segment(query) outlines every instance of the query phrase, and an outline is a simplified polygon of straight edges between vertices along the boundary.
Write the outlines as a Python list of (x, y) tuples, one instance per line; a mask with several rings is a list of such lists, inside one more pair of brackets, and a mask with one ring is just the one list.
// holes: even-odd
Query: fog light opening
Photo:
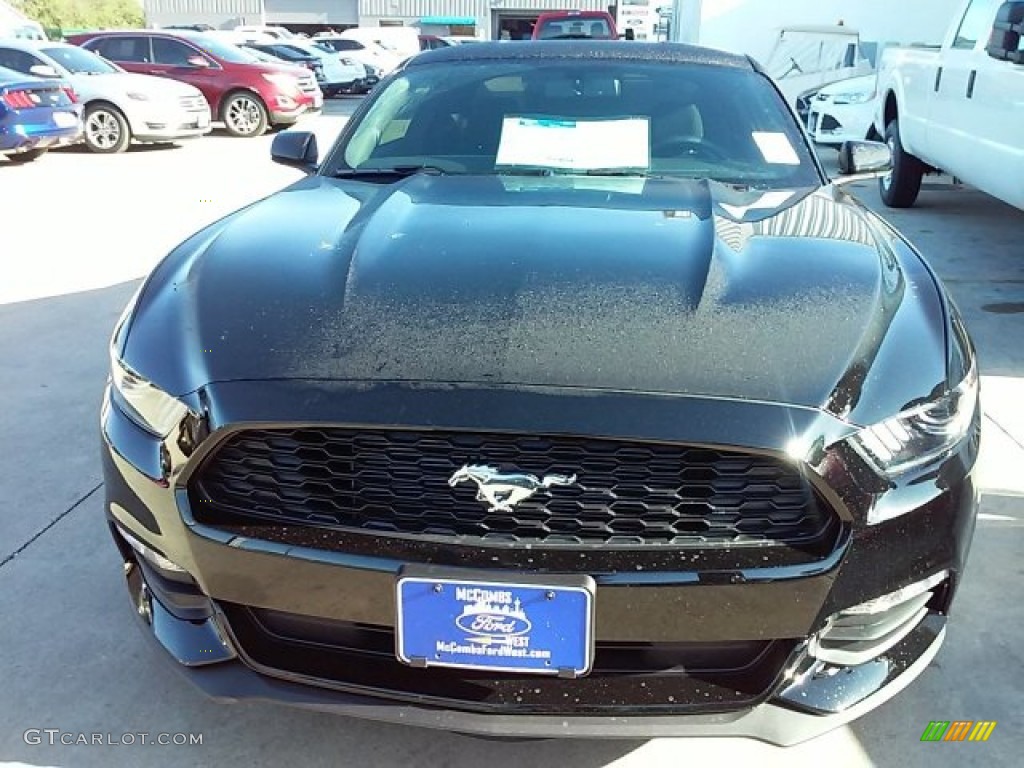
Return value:
[(929, 613), (929, 605), (935, 597), (934, 589), (949, 579), (949, 571), (942, 571), (925, 579), (884, 595), (840, 611), (828, 618), (824, 628), (811, 638), (808, 651), (814, 659), (839, 666), (856, 666), (873, 660), (903, 640)]
[(116, 525), (117, 532), (130, 546), (134, 552), (152, 566), (157, 569), (168, 573), (189, 576), (188, 571), (142, 542), (119, 525)]

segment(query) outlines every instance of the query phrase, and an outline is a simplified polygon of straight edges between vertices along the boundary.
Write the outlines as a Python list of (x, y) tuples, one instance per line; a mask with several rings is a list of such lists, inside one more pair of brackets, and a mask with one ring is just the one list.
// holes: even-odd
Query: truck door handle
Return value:
[(967, 86), (966, 95), (968, 99), (972, 98), (974, 89), (977, 71), (976, 70), (972, 70), (969, 75)]
[(939, 91), (941, 81), (942, 73), (942, 68), (941, 66), (937, 68), (934, 83), (934, 91), (937, 92)]
[(150, 74), (155, 75), (159, 75), (163, 74), (162, 70), (161, 70), (152, 69), (147, 72)]

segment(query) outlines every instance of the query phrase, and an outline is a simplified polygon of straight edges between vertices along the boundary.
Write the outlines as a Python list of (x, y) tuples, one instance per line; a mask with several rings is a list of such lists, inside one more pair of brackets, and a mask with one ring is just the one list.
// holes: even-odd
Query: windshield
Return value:
[(101, 74), (114, 73), (122, 71), (93, 53), (84, 49), (73, 46), (60, 47), (42, 48), (41, 52), (61, 65), (70, 72), (74, 74)]
[(750, 70), (663, 62), (537, 59), (441, 62), (410, 67), (380, 90), (345, 142), (325, 165), (325, 173), (426, 165), (446, 173), (547, 173), (671, 176), (714, 179), (723, 182), (771, 188), (819, 185), (820, 177), (796, 123), (766, 78)]
[(239, 64), (258, 63), (259, 59), (249, 51), (232, 44), (223, 42), (210, 36), (202, 35), (188, 35), (187, 39), (203, 51), (225, 62)]
[(596, 39), (611, 39), (613, 35), (606, 19), (595, 17), (589, 18), (573, 18), (553, 19), (542, 22), (537, 35), (540, 39), (573, 39), (577, 38)]
[(772, 78), (779, 80), (795, 76), (828, 72), (856, 65), (857, 37), (848, 35), (826, 34), (821, 35), (787, 32), (779, 39), (764, 65), (764, 69)]

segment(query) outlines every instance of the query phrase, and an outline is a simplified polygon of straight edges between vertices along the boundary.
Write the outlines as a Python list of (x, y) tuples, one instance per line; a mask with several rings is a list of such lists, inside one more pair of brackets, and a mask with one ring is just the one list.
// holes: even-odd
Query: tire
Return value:
[(892, 171), (879, 179), (879, 193), (885, 205), (892, 208), (908, 208), (914, 204), (920, 192), (925, 166), (919, 159), (905, 151), (900, 140), (898, 120), (893, 120), (886, 126), (885, 141), (889, 146), (892, 153)]
[(4, 156), (11, 162), (17, 164), (25, 164), (34, 161), (46, 153), (47, 149), (43, 148), (39, 148), (20, 153)]
[(250, 92), (236, 92), (226, 99), (221, 109), (221, 118), (229, 135), (245, 138), (260, 136), (266, 131), (269, 123), (269, 117), (267, 109), (258, 95)]
[(99, 154), (114, 154), (124, 152), (128, 147), (131, 141), (131, 131), (126, 119), (118, 109), (108, 104), (96, 104), (86, 108), (83, 120), (84, 126), (83, 136), (85, 145), (91, 152)]

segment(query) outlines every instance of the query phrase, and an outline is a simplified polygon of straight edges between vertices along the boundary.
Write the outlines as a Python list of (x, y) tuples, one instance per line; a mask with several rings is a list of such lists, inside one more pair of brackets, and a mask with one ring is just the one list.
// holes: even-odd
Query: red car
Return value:
[(533, 30), (533, 40), (570, 39), (617, 40), (618, 36), (614, 19), (607, 11), (585, 11), (570, 10), (540, 13)]
[(67, 36), (69, 42), (92, 51), (130, 72), (166, 77), (193, 85), (203, 93), (215, 118), (223, 121), (228, 132), (236, 136), (248, 137), (262, 135), (269, 125), (293, 124), (306, 111), (322, 109), (323, 96), (312, 72), (301, 67), (263, 62), (252, 53), (208, 35), (186, 31), (138, 30), (119, 32), (96, 32)]

